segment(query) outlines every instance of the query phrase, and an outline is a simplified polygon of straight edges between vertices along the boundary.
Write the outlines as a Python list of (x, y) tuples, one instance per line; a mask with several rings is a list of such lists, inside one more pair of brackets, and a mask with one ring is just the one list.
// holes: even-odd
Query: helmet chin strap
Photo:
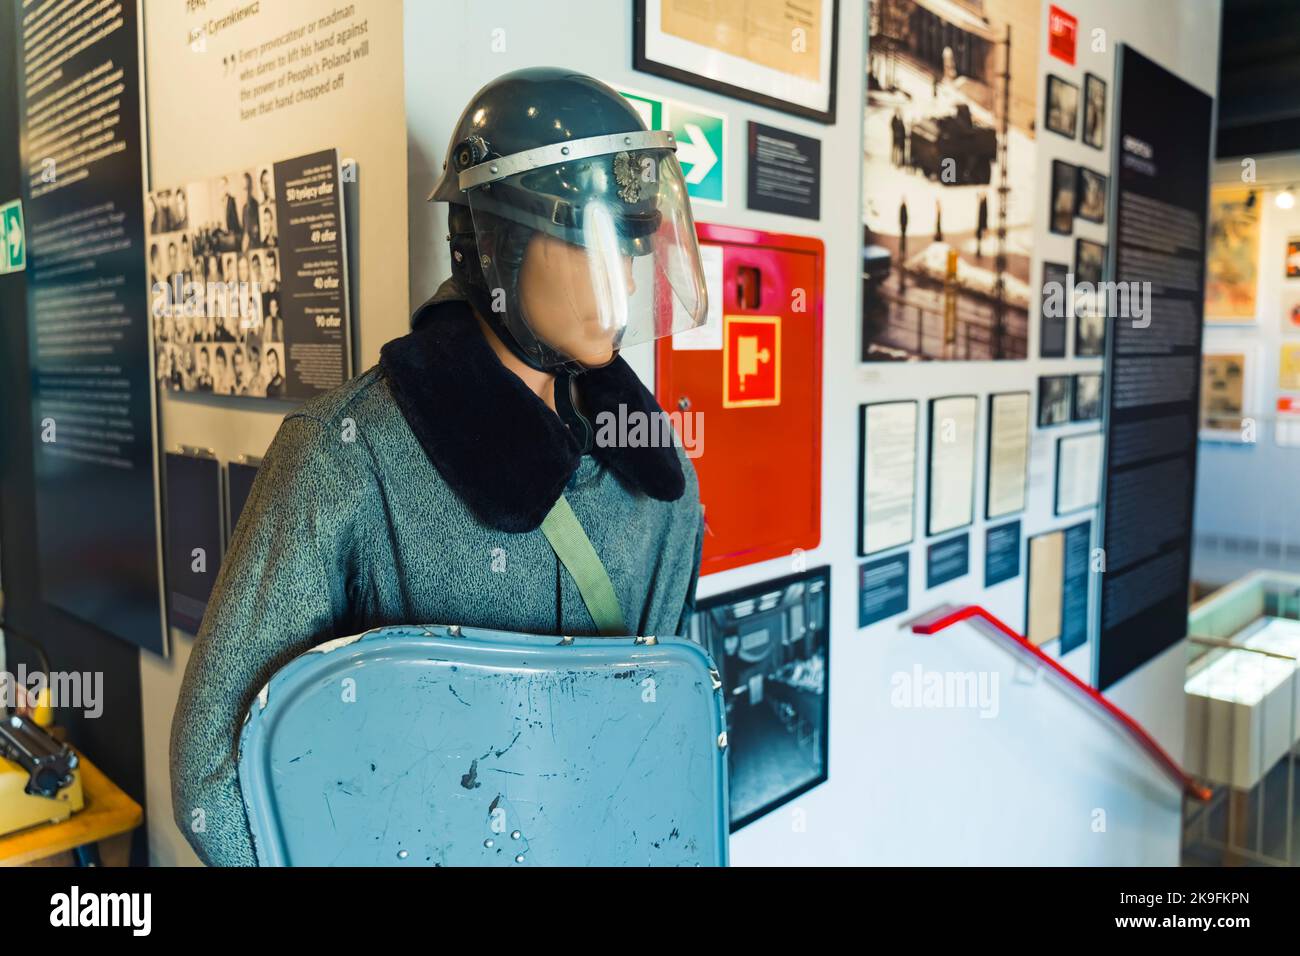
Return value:
[(554, 391), (556, 412), (579, 446), (582, 455), (590, 453), (594, 446), (594, 429), (591, 423), (578, 409), (576, 401), (576, 376), (567, 369), (556, 369)]

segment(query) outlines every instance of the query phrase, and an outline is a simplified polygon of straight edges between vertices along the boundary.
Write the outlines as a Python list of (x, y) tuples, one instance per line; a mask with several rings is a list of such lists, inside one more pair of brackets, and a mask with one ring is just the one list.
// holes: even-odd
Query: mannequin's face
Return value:
[[(535, 334), (550, 345), (588, 366), (598, 367), (612, 361), (616, 329), (603, 328), (586, 250), (543, 233), (536, 233), (529, 242), (520, 273), (519, 287), (522, 308)], [(629, 298), (635, 291), (631, 257), (624, 259), (625, 282)]]

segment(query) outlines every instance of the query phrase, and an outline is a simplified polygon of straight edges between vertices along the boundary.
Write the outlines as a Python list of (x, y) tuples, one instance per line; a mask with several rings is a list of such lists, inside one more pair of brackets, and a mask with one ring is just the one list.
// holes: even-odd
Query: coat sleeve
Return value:
[(704, 531), (704, 518), (702, 508), (695, 538), (693, 569), (690, 578), (686, 593), (683, 610), (674, 634), (681, 636), (686, 635), (688, 626), (695, 609), (697, 589), (702, 560), (702, 550)]
[(261, 688), (280, 667), (305, 650), (335, 636), (347, 617), (347, 583), (350, 572), (349, 532), (367, 482), (351, 455), (326, 424), (299, 415), (285, 419), (264, 459), (215, 584), (185, 672), (171, 731), (170, 751), (173, 809), (176, 824), (207, 865), (257, 865), (237, 777), (238, 738), (247, 710)]

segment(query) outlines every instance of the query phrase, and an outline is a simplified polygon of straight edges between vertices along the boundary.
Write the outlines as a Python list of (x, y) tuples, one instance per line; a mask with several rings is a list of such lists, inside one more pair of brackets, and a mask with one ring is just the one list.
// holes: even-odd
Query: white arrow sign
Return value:
[(717, 162), (717, 156), (700, 127), (693, 123), (685, 123), (684, 128), (689, 138), (690, 143), (683, 143), (679, 141), (677, 150), (679, 162), (691, 164), (691, 170), (684, 176), (688, 185), (696, 185), (702, 182)]

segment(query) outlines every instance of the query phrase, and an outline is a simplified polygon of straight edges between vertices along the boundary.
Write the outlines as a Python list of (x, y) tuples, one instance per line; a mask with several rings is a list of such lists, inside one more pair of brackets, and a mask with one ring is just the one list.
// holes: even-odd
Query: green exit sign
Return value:
[(0, 206), (0, 243), (4, 244), (0, 252), (0, 274), (23, 271), (26, 264), (26, 247), (21, 200), (15, 199)]

